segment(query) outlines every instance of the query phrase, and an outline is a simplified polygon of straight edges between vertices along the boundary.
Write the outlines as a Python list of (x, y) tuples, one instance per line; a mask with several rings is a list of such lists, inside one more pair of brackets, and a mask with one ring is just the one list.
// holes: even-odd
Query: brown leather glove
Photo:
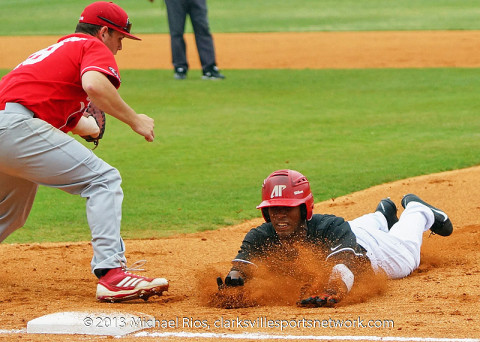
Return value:
[(302, 300), (296, 304), (300, 305), (298, 306), (309, 307), (332, 307), (336, 305), (340, 300), (340, 299), (336, 294), (324, 293), (323, 294), (316, 296), (312, 296)]
[(84, 117), (88, 117), (92, 116), (95, 120), (100, 130), (100, 132), (98, 136), (97, 137), (93, 137), (89, 135), (87, 136), (82, 136), (82, 138), (86, 140), (88, 142), (93, 142), (95, 146), (94, 149), (98, 146), (99, 141), (103, 136), (105, 131), (106, 119), (105, 113), (98, 108), (92, 103), (90, 102), (83, 114)]
[(298, 306), (309, 307), (333, 307), (338, 303), (344, 298), (348, 291), (346, 286), (331, 286), (318, 295), (313, 295), (305, 299), (300, 300), (297, 304)]

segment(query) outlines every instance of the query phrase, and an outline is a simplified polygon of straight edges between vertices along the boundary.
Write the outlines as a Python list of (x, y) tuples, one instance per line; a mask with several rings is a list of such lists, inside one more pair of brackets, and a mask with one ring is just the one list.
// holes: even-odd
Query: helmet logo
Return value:
[(299, 190), (295, 191), (294, 190), (294, 195), (304, 194), (303, 193), (305, 192), (303, 190), (297, 191)]
[(283, 190), (288, 186), (284, 185), (275, 185), (272, 191), (270, 198), (278, 197), (282, 197)]

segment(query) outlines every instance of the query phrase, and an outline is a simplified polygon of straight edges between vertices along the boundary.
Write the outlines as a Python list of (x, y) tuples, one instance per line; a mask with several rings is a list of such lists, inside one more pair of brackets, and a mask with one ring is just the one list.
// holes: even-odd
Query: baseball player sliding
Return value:
[(371, 266), (375, 272), (383, 272), (390, 278), (402, 278), (407, 276), (419, 266), (423, 233), (430, 229), (432, 233), (446, 237), (452, 233), (453, 227), (447, 214), (425, 202), (413, 194), (406, 194), (400, 202), (405, 209), (398, 220), (397, 215), (397, 206), (388, 198), (382, 199), (378, 205), (376, 211), (347, 222), (342, 218), (331, 215), (313, 214), (314, 201), (309, 182), (305, 176), (295, 170), (280, 170), (272, 173), (265, 179), (262, 189), (262, 201), (257, 207), (261, 210), (266, 223), (249, 231), (244, 239), (239, 252), (233, 262), (233, 266), (223, 282), (222, 278), (217, 279), (220, 291), (229, 286), (241, 286), (255, 275), (256, 263), (260, 260), (268, 264), (268, 255), (296, 255), (292, 251), (298, 242), (323, 252), (333, 265), (327, 282), (323, 289), (312, 289), (299, 300), (298, 305), (318, 307), (333, 306), (344, 298), (354, 286), (356, 276)]
[(168, 288), (168, 280), (161, 278), (148, 278), (129, 273), (126, 266), (125, 249), (120, 233), (123, 194), (120, 173), (66, 133), (71, 132), (89, 140), (98, 138), (103, 132), (105, 122), (101, 117), (104, 111), (130, 126), (132, 130), (142, 136), (149, 142), (154, 141), (154, 120), (145, 114), (138, 114), (122, 99), (117, 91), (121, 82), (117, 65), (114, 56), (122, 47), (122, 40), (126, 38), (141, 40), (130, 33), (131, 25), (127, 13), (115, 3), (99, 1), (88, 5), (81, 15), (75, 33), (61, 38), (54, 44), (33, 54), (0, 81), (0, 242), (17, 229), (23, 226), (30, 212), (38, 186), (43, 185), (59, 189), (86, 198), (86, 213), (92, 236), (93, 257), (91, 263), (92, 272), (99, 278), (97, 289), (97, 300), (116, 301), (140, 298), (147, 299), (153, 295), (159, 295)]

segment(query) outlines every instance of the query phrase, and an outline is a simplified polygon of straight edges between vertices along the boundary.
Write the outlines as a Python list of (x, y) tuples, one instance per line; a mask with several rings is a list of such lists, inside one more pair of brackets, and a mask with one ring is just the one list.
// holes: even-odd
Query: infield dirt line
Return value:
[[(343, 69), (362, 68), (376, 68), (457, 67), (480, 67), (480, 31), (383, 31), (381, 32), (316, 32), (294, 33), (248, 33), (214, 34), (218, 65), (222, 69), (262, 69), (275, 68), (302, 69), (339, 68)], [(123, 51), (118, 52), (117, 59), (120, 69), (171, 69), (170, 39), (168, 34), (140, 35), (142, 42), (125, 39)], [(32, 53), (56, 42), (59, 36), (38, 36), (18, 37), (0, 37), (0, 68), (12, 68)], [(192, 69), (200, 68), (193, 35), (188, 33), (186, 37), (188, 58)]]

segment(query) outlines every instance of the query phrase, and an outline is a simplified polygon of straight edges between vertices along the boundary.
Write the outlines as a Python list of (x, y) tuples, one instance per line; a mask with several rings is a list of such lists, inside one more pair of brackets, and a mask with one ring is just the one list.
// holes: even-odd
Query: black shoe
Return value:
[(397, 208), (393, 201), (388, 198), (383, 198), (379, 203), (376, 209), (376, 210), (384, 215), (387, 221), (388, 229), (390, 230), (393, 225), (398, 222), (397, 212)]
[(219, 79), (225, 79), (225, 77), (224, 75), (220, 73), (219, 69), (214, 64), (214, 66), (206, 68), (203, 70), (203, 74), (202, 79), (208, 79), (212, 80)]
[(446, 213), (439, 209), (434, 207), (420, 199), (419, 197), (413, 194), (408, 194), (403, 197), (401, 204), (405, 208), (409, 202), (417, 202), (422, 204), (430, 208), (434, 214), (435, 221), (430, 230), (435, 234), (443, 236), (448, 236), (452, 234), (453, 230), (453, 226), (451, 222)]
[(185, 68), (180, 67), (176, 67), (174, 71), (174, 78), (180, 80), (186, 79), (187, 75), (187, 69)]

